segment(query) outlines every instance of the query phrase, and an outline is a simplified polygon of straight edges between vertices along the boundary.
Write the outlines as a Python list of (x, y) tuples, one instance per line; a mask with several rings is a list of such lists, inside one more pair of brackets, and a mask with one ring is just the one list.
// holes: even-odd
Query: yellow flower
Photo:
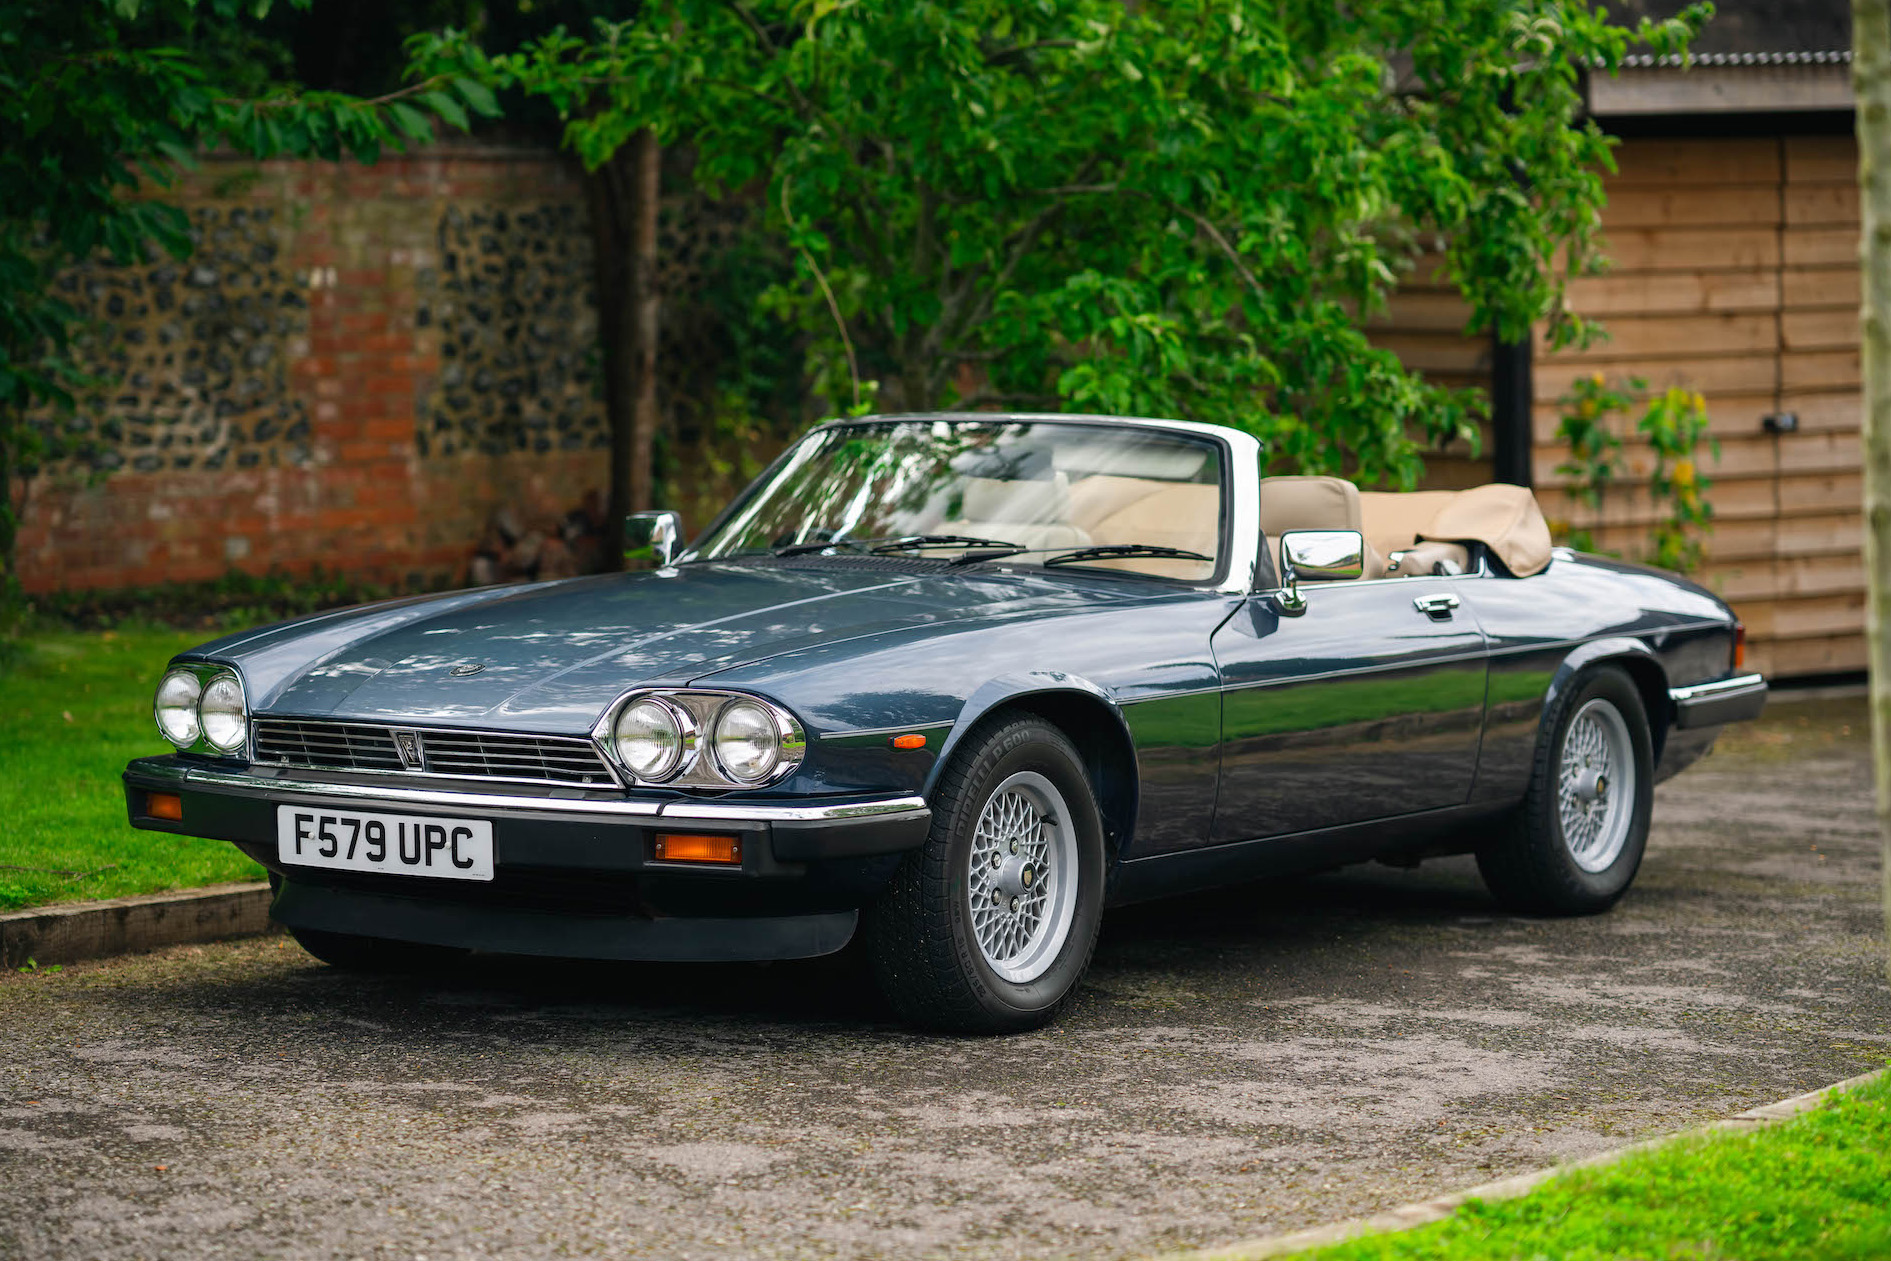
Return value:
[(1604, 377), (1601, 371), (1597, 371), (1592, 374), (1591, 381), (1597, 387), (1603, 386), (1604, 382)]
[(1696, 471), (1693, 462), (1689, 460), (1683, 460), (1678, 462), (1674, 469), (1673, 480), (1679, 487), (1692, 487), (1696, 479)]

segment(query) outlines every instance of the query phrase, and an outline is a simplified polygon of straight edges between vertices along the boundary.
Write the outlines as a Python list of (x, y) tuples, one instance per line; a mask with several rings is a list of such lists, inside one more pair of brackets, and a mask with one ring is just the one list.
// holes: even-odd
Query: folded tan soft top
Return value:
[(1499, 483), (1481, 486), (1455, 493), (1417, 534), (1417, 539), (1464, 543), (1474, 541), (1484, 544), (1514, 576), (1530, 576), (1546, 568), (1551, 558), (1551, 536), (1545, 518), (1532, 492), (1526, 487)]

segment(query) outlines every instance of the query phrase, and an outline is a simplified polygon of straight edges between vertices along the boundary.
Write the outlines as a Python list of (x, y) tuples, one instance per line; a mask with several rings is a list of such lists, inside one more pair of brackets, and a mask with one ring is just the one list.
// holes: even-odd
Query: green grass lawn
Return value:
[(131, 630), (34, 634), (21, 643), (19, 654), (0, 673), (0, 886), (0, 911), (53, 902), (111, 897), (261, 877), (261, 870), (227, 843), (137, 831), (127, 824), (120, 774), (130, 758), (169, 751), (151, 719), (151, 695), (163, 667), (172, 654), (214, 636), (214, 631)]
[(1689, 1139), (1597, 1169), (1574, 1171), (1517, 1200), (1471, 1204), (1443, 1223), (1294, 1255), (1296, 1261), (1595, 1261), (1635, 1258), (1655, 1261), (1878, 1261), (1891, 1256), (1891, 1077), (1882, 1077), (1864, 1088), (1839, 1096), (1810, 1113), (1760, 1132)]

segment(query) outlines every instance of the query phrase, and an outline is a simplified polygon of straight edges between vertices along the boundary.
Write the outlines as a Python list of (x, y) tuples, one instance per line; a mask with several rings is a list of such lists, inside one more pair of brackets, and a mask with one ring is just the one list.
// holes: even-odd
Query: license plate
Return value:
[(278, 856), (284, 864), (363, 872), (481, 881), (493, 880), (493, 841), (490, 821), (279, 805), (278, 810)]

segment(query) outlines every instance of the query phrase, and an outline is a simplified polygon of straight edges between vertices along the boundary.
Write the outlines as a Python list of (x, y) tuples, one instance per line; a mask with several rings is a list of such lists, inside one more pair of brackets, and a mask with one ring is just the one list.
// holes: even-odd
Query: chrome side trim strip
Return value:
[(925, 798), (913, 795), (881, 800), (827, 802), (811, 805), (664, 800), (562, 798), (535, 795), (454, 792), (404, 786), (343, 783), (277, 778), (160, 761), (135, 765), (134, 774), (187, 786), (222, 788), (295, 797), (343, 798), (414, 805), (453, 810), (513, 810), (650, 819), (668, 815), (687, 819), (798, 823), (927, 813)]
[(1756, 673), (1736, 677), (1670, 689), (1670, 697), (1677, 705), (1729, 695), (1741, 693), (1765, 686), (1764, 676)]
[(735, 821), (753, 819), (775, 822), (807, 822), (834, 821), (866, 817), (917, 816), (928, 814), (929, 808), (923, 797), (909, 796), (887, 800), (864, 802), (829, 803), (817, 806), (795, 806), (760, 804), (748, 805), (724, 803), (674, 801), (664, 802), (662, 816), (688, 819), (727, 820)]

